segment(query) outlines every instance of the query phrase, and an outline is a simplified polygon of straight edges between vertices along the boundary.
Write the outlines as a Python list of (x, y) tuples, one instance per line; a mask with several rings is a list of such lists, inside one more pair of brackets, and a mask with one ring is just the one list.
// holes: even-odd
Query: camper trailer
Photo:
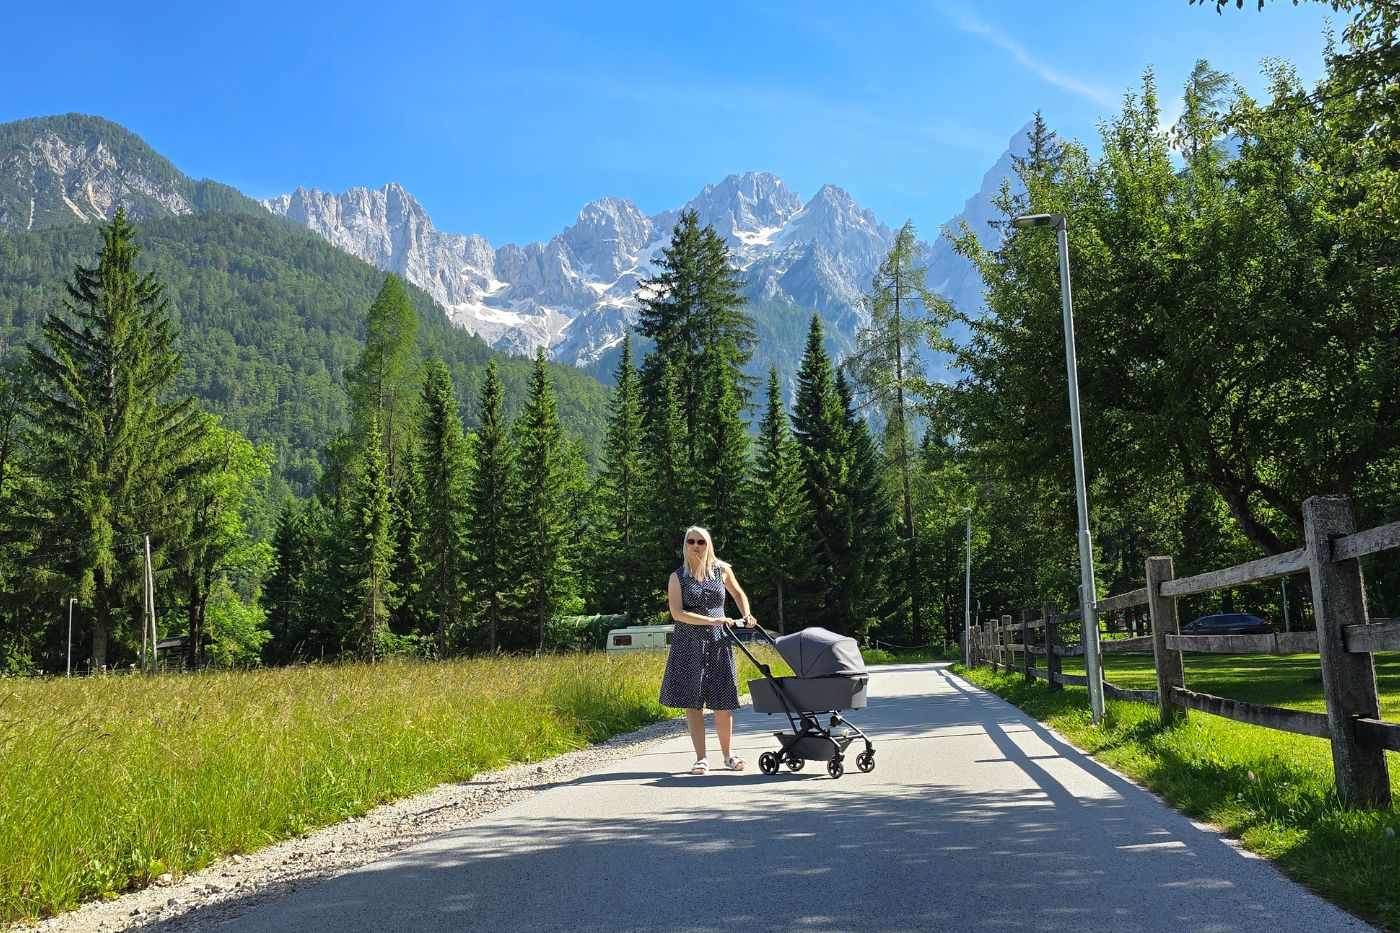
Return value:
[[(674, 624), (664, 625), (639, 625), (613, 629), (608, 632), (606, 649), (609, 654), (616, 654), (633, 651), (667, 649), (671, 643)], [(732, 632), (736, 638), (745, 643), (750, 643), (755, 639), (753, 629), (736, 629)]]
[(606, 649), (609, 654), (646, 650), (663, 650), (669, 647), (674, 625), (637, 625), (610, 630), (608, 634)]

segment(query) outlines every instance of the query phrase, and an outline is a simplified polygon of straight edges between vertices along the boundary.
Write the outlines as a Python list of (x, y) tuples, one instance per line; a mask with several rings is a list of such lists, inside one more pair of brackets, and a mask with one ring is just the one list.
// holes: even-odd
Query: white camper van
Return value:
[(609, 654), (646, 650), (665, 650), (670, 646), (674, 625), (639, 625), (610, 630), (608, 634), (606, 649)]

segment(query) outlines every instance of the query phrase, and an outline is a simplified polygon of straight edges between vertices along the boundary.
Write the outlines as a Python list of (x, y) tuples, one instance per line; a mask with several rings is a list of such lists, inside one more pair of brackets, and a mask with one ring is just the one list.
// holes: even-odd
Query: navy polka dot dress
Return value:
[[(730, 642), (720, 627), (676, 622), (660, 694), (660, 702), (665, 706), (687, 709), (735, 710), (739, 706), (736, 665)], [(691, 576), (683, 564), (676, 572), (681, 588), (683, 610), (715, 618), (724, 618), (725, 590), (723, 584), (723, 569), (717, 564), (709, 580), (699, 580)]]

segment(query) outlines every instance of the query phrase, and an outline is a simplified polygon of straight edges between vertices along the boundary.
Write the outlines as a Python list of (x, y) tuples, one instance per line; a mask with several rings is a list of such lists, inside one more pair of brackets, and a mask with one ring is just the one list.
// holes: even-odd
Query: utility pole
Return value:
[(66, 671), (66, 676), (71, 677), (72, 634), (73, 611), (76, 598), (70, 596), (68, 608), (67, 664)]
[(150, 653), (151, 673), (156, 673), (158, 659), (156, 642), (157, 638), (156, 629), (156, 619), (154, 601), (154, 588), (149, 536), (147, 533), (144, 537), (145, 551), (145, 584), (147, 597), (146, 604), (146, 616), (143, 620), (143, 648), (146, 640), (146, 632), (149, 631), (151, 643)]

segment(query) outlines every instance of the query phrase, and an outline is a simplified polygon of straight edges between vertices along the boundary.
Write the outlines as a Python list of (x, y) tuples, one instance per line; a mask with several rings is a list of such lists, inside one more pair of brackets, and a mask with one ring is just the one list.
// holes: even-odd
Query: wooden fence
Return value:
[[(1154, 655), (1157, 690), (1129, 690), (1104, 682), (1105, 697), (1156, 703), (1167, 725), (1194, 709), (1247, 723), (1330, 740), (1339, 797), (1349, 805), (1384, 808), (1392, 804), (1385, 750), (1400, 751), (1400, 724), (1381, 720), (1373, 652), (1400, 650), (1400, 620), (1369, 620), (1359, 557), (1400, 548), (1400, 522), (1357, 532), (1348, 498), (1315, 496), (1304, 503), (1304, 548), (1185, 578), (1175, 578), (1171, 557), (1151, 557), (1146, 562), (1144, 587), (1099, 601), (1097, 608), (1101, 619), (1116, 611), (1147, 606), (1151, 634), (1101, 641), (1100, 654), (1137, 653)], [(1182, 652), (1233, 654), (1319, 653), (1327, 714), (1260, 705), (1191, 691), (1185, 685)], [(1296, 574), (1308, 576), (1316, 631), (1279, 634), (1196, 636), (1180, 635), (1177, 599)], [(970, 656), (974, 664), (988, 664), (994, 669), (1019, 670), (1027, 680), (1046, 679), (1051, 690), (1088, 683), (1086, 677), (1061, 673), (1060, 658), (1084, 655), (1084, 646), (1063, 643), (1078, 613), (1055, 616), (1046, 607), (1036, 619), (1026, 610), (1017, 621), (1008, 614), (972, 627)]]

